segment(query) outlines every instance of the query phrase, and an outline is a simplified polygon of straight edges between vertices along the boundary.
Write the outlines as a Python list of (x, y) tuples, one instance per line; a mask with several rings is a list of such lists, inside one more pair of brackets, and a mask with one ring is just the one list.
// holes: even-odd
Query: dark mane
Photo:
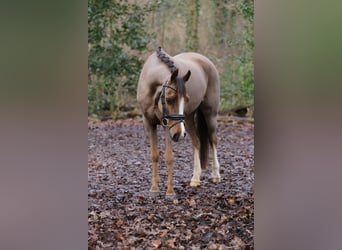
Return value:
[[(171, 73), (172, 74), (177, 68), (171, 58), (165, 53), (161, 50), (161, 46), (158, 46), (156, 50), (157, 57), (164, 63), (167, 65)], [(182, 96), (185, 96), (186, 94), (186, 90), (184, 82), (182, 78), (178, 77), (176, 77), (176, 85), (178, 93)]]
[(161, 50), (161, 46), (158, 46), (156, 50), (157, 57), (164, 63), (167, 65), (171, 73), (173, 73), (177, 68), (174, 64), (174, 63), (169, 56), (168, 56)]

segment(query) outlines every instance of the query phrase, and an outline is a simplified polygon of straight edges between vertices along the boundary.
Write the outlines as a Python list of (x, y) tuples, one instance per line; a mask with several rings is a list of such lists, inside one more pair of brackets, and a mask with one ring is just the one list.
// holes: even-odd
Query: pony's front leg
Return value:
[(196, 132), (196, 128), (194, 120), (194, 114), (188, 116), (185, 124), (186, 124), (187, 131), (190, 135), (193, 147), (193, 156), (194, 162), (193, 175), (191, 179), (190, 186), (192, 187), (196, 187), (200, 186), (201, 167), (200, 158), (200, 143), (199, 138)]
[(174, 158), (173, 154), (172, 143), (170, 138), (168, 129), (165, 129), (165, 138), (166, 144), (165, 155), (165, 159), (167, 166), (168, 172), (167, 185), (167, 189), (166, 196), (171, 196), (175, 195), (174, 189), (173, 186), (173, 166)]
[(152, 193), (158, 193), (159, 189), (158, 184), (160, 180), (159, 173), (158, 169), (159, 155), (157, 144), (157, 130), (156, 126), (152, 126), (149, 124), (145, 123), (145, 126), (149, 135), (151, 151), (151, 155), (150, 153), (152, 164), (152, 181), (151, 179), (152, 185), (150, 191)]

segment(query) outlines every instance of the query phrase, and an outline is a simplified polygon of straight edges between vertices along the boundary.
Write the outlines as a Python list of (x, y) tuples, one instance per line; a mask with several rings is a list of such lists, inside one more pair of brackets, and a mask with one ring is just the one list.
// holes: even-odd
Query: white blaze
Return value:
[[(179, 107), (179, 114), (183, 115), (184, 113), (184, 98), (183, 96), (180, 100)], [(181, 129), (181, 138), (184, 138), (185, 136), (185, 127), (183, 122), (180, 123)]]

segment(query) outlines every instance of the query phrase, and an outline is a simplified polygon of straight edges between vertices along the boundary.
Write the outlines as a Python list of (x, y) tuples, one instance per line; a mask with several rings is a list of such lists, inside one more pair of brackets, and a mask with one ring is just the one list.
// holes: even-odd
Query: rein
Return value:
[[(185, 115), (183, 114), (167, 114), (166, 105), (165, 89), (168, 88), (169, 88), (177, 92), (178, 91), (174, 88), (168, 85), (167, 86), (167, 81), (163, 84), (162, 89), (159, 94), (161, 100), (163, 115), (162, 122), (162, 126), (167, 127), (170, 129), (176, 125), (177, 124), (183, 122), (184, 124)], [(177, 121), (172, 124), (173, 125), (168, 126), (169, 121), (168, 123), (169, 118), (171, 120)]]

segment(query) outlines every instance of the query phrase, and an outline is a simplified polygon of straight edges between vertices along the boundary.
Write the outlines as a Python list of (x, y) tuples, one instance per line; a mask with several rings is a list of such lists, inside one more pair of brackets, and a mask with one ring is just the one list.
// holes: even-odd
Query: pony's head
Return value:
[(185, 116), (184, 115), (184, 109), (185, 105), (189, 100), (186, 90), (185, 83), (189, 80), (191, 73), (190, 69), (184, 76), (178, 76), (178, 68), (171, 74), (170, 78), (163, 84), (162, 89), (160, 93), (160, 98), (161, 102), (158, 106), (163, 115), (162, 121), (161, 122), (163, 126), (169, 128), (169, 134), (172, 140), (176, 142), (181, 139), (183, 139), (186, 135), (184, 123)]

